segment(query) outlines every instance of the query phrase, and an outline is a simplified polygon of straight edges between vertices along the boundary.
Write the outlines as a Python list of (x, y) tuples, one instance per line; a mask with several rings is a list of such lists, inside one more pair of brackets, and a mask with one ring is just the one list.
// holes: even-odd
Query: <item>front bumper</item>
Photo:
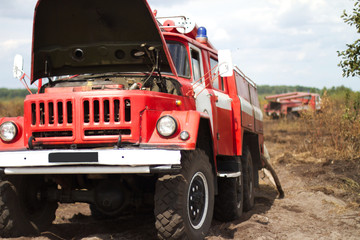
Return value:
[(180, 170), (181, 154), (179, 150), (136, 149), (110, 149), (88, 150), (54, 150), (11, 151), (5, 152), (0, 152), (0, 168), (5, 175), (28, 174), (121, 174), (171, 172)]

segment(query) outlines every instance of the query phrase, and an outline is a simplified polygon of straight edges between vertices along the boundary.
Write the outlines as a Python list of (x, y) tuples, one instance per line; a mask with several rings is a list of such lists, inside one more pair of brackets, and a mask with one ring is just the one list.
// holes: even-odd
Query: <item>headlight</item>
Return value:
[(164, 137), (168, 137), (172, 135), (176, 132), (177, 128), (177, 124), (175, 119), (172, 117), (168, 115), (167, 115), (160, 118), (157, 123), (157, 130), (160, 135)]
[(0, 125), (0, 137), (3, 141), (8, 142), (12, 141), (16, 136), (18, 131), (16, 125), (12, 122), (4, 122), (4, 123)]

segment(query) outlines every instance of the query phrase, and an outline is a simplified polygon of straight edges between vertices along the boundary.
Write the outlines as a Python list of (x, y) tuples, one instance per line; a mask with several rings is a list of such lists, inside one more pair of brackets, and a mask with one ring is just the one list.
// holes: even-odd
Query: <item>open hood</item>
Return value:
[(149, 72), (153, 65), (148, 56), (153, 54), (144, 54), (150, 47), (159, 53), (161, 71), (174, 73), (173, 68), (165, 42), (155, 19), (148, 5), (146, 0), (39, 0), (35, 9), (33, 35), (32, 64), (32, 82), (40, 78), (54, 76), (93, 73), (120, 72)]

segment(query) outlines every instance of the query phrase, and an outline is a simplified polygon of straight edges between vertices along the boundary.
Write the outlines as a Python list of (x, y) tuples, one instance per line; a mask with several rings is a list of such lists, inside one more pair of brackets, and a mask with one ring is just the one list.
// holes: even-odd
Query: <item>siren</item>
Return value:
[(196, 40), (197, 41), (203, 44), (207, 44), (208, 40), (207, 33), (207, 31), (205, 27), (199, 27), (197, 31)]
[(191, 38), (195, 39), (197, 33), (197, 29), (198, 29), (195, 23), (190, 19), (184, 16), (176, 16), (172, 17), (156, 17), (160, 25), (160, 29), (162, 29), (168, 32), (180, 33), (185, 35)]
[(169, 19), (167, 20), (163, 23), (163, 24), (165, 31), (169, 32), (173, 32), (177, 33), (178, 31), (176, 30), (175, 23), (173, 20)]

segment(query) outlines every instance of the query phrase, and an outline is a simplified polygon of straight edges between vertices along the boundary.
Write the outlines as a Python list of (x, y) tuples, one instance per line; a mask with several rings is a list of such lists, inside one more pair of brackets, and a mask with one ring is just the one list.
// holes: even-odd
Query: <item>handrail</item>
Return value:
[(156, 17), (156, 19), (163, 19), (176, 18), (182, 18), (186, 19), (186, 17), (184, 16), (170, 16), (168, 17)]
[[(183, 24), (179, 25), (169, 26), (165, 26), (159, 21), (157, 21), (159, 25), (160, 30), (161, 29), (174, 28), (184, 28), (184, 29), (186, 28)], [(174, 19), (181, 18), (185, 21), (186, 21), (186, 17), (184, 16), (172, 16), (168, 17), (156, 17), (156, 20), (161, 19)]]
[(250, 83), (256, 88), (257, 88), (257, 86), (255, 82), (250, 78), (245, 75), (239, 68), (239, 67), (235, 65), (235, 69), (234, 70), (236, 71)]
[[(158, 23), (160, 29), (166, 29), (175, 28), (177, 29), (179, 33), (186, 34), (187, 34), (193, 31), (197, 27), (195, 23), (188, 18), (184, 16), (172, 16), (168, 17), (156, 17), (156, 19)], [(162, 25), (166, 22), (162, 22), (165, 20), (173, 20), (173, 26), (166, 26)], [(179, 31), (179, 28), (183, 29), (184, 32)]]

